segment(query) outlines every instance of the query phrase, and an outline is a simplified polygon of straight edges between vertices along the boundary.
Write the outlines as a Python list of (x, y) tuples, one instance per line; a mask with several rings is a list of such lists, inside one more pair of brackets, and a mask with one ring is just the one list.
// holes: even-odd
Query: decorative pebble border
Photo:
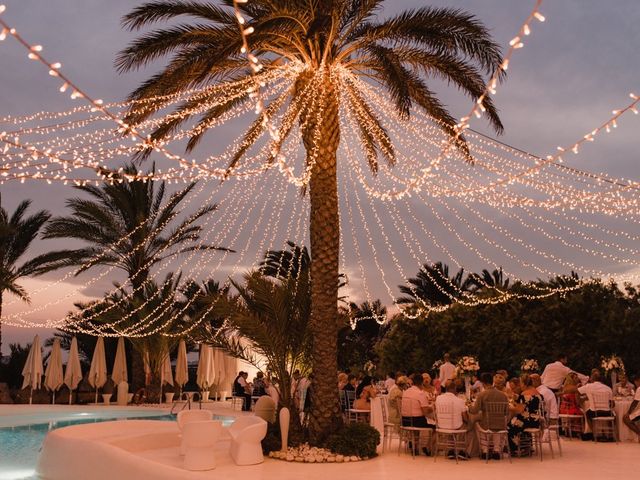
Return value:
[(341, 463), (361, 461), (369, 458), (365, 457), (340, 455), (333, 453), (329, 450), (316, 447), (311, 447), (307, 444), (303, 444), (297, 447), (290, 447), (286, 452), (282, 451), (270, 451), (268, 457), (289, 462), (310, 463)]

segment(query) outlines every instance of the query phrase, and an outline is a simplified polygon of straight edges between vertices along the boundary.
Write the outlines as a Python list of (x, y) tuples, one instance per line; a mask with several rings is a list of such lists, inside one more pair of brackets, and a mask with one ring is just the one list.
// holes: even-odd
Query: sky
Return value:
[[(541, 7), (547, 21), (534, 24), (532, 34), (512, 60), (507, 81), (500, 86), (496, 99), (506, 130), (500, 140), (541, 156), (554, 152), (556, 146), (573, 142), (611, 116), (611, 110), (629, 103), (628, 92), (640, 92), (639, 32), (640, 4), (637, 0), (548, 0)], [(155, 71), (157, 65), (143, 71), (119, 75), (113, 67), (115, 56), (134, 36), (120, 27), (120, 18), (140, 2), (120, 0), (2, 0), (8, 8), (2, 17), (33, 44), (43, 44), (47, 58), (62, 62), (64, 72), (93, 96), (108, 101), (122, 100), (142, 80)], [(57, 92), (58, 86), (41, 66), (27, 59), (26, 52), (10, 38), (0, 44), (0, 115), (25, 115), (41, 111), (61, 111), (70, 109), (78, 103)], [(639, 117), (630, 116), (621, 121), (616, 132), (587, 146), (581, 155), (570, 159), (571, 166), (637, 180)], [(443, 1), (393, 0), (386, 3), (382, 16), (425, 5), (458, 7), (474, 14), (489, 27), (496, 41), (505, 48), (533, 7), (534, 0), (457, 0)], [(72, 307), (72, 301), (89, 299), (108, 288), (111, 281), (121, 278), (116, 275), (78, 293), (74, 293), (90, 276), (62, 282), (41, 295), (35, 295), (29, 307), (14, 304), (4, 310), (14, 314), (22, 308), (36, 308), (68, 293), (71, 299), (43, 309), (38, 319), (59, 318)], [(13, 184), (0, 187), (3, 208), (11, 210), (23, 199), (32, 199), (34, 208), (45, 208), (57, 215), (65, 212), (64, 200), (72, 195), (70, 188), (55, 184), (50, 186), (27, 182), (23, 185)], [(457, 118), (466, 114), (472, 104), (453, 89), (439, 86), (438, 93)], [(9, 342), (27, 342), (37, 332), (47, 337), (51, 331), (3, 327), (3, 352), (7, 352)], [(33, 291), (62, 276), (58, 274), (22, 282), (28, 290)], [(30, 253), (35, 254), (51, 248), (60, 248), (64, 242), (37, 242)], [(211, 135), (207, 144), (225, 144), (229, 133), (223, 129)], [(388, 255), (381, 255), (382, 269), (392, 269), (392, 261)], [(384, 289), (374, 281), (371, 289), (375, 296), (384, 297)], [(484, 121), (474, 121), (473, 128), (491, 134)], [(350, 292), (357, 296), (360, 285), (355, 281)], [(518, 237), (525, 233), (516, 226), (513, 230)], [(401, 282), (393, 278), (388, 281), (394, 286)], [(635, 224), (627, 227), (637, 233)]]

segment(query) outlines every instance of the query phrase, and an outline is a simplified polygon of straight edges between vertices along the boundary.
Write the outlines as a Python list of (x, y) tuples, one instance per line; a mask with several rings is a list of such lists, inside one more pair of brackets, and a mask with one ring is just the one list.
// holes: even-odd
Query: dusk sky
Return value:
[[(609, 118), (612, 110), (629, 104), (629, 92), (640, 93), (639, 31), (640, 3), (636, 0), (549, 0), (541, 5), (547, 22), (533, 24), (531, 35), (512, 59), (507, 80), (499, 89), (495, 101), (500, 110), (505, 129), (501, 141), (541, 156), (555, 153), (556, 146), (574, 142)], [(142, 80), (154, 72), (157, 66), (139, 72), (119, 75), (113, 67), (115, 55), (135, 36), (119, 27), (121, 17), (142, 2), (119, 0), (2, 0), (8, 7), (2, 18), (33, 44), (42, 44), (47, 58), (62, 62), (64, 72), (94, 97), (119, 102)], [(50, 77), (44, 67), (27, 59), (25, 50), (9, 38), (0, 44), (0, 117), (28, 115), (40, 111), (64, 111), (80, 104), (57, 91), (59, 84)], [(566, 158), (567, 164), (586, 170), (607, 173), (615, 177), (638, 180), (638, 132), (640, 117), (628, 115), (621, 120), (616, 131), (586, 146), (580, 155)], [(381, 16), (391, 15), (405, 9), (426, 5), (459, 7), (476, 15), (490, 28), (495, 39), (505, 50), (534, 5), (534, 0), (453, 0), (447, 1), (389, 0)], [(33, 199), (33, 210), (45, 208), (56, 215), (65, 213), (64, 200), (75, 194), (70, 187), (27, 182), (23, 185), (10, 183), (0, 187), (3, 208), (12, 211), (21, 199)], [(73, 302), (97, 296), (122, 275), (107, 277), (82, 293), (28, 318), (33, 321), (60, 318), (72, 308)], [(75, 290), (94, 275), (89, 274), (60, 284), (33, 297), (28, 309), (33, 309)], [(457, 118), (466, 114), (473, 104), (454, 89), (438, 85), (438, 93)], [(52, 331), (3, 327), (3, 352), (7, 353), (9, 342), (28, 342), (37, 331), (47, 337)], [(21, 282), (28, 290), (37, 289), (62, 276), (63, 271), (38, 279), (28, 279)], [(37, 240), (31, 251), (32, 255), (63, 246), (64, 242)], [(227, 144), (229, 130), (210, 133), (204, 146)], [(484, 262), (458, 247), (468, 269), (487, 268)], [(378, 280), (371, 278), (371, 293), (389, 305), (391, 300)], [(273, 234), (284, 239), (288, 217), (284, 208)], [(379, 254), (383, 269), (393, 270), (392, 258), (383, 252)], [(249, 268), (260, 253), (249, 252), (239, 271)], [(473, 120), (472, 128), (493, 135), (483, 120)], [(513, 272), (528, 280), (537, 275), (512, 265)], [(14, 302), (2, 313), (13, 314), (26, 307)], [(363, 300), (356, 279), (349, 292), (356, 299)], [(632, 235), (640, 234), (637, 221), (623, 226)], [(401, 278), (394, 273), (388, 280), (396, 294)], [(347, 258), (347, 272), (357, 278), (357, 265)], [(527, 231), (505, 223), (515, 236), (523, 236)], [(566, 252), (566, 259), (577, 262), (584, 260), (576, 253)], [(215, 274), (221, 280), (231, 272), (223, 266)], [(413, 276), (418, 268), (406, 261), (406, 273)], [(537, 261), (536, 256), (523, 252), (524, 260)], [(607, 269), (600, 263), (593, 266), (608, 271), (624, 271), (619, 268)], [(448, 233), (435, 229), (435, 233), (446, 241)], [(553, 244), (541, 243), (540, 248), (553, 251)], [(204, 155), (207, 149), (199, 149), (194, 156)], [(402, 253), (403, 245), (394, 244), (394, 248)], [(254, 246), (265, 248), (259, 238)]]

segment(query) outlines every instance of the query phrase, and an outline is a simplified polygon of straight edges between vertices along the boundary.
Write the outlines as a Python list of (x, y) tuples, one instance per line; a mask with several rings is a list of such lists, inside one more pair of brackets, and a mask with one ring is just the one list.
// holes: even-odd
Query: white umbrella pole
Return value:
[(73, 404), (72, 403), (72, 398), (73, 390), (71, 389), (69, 389), (69, 405)]
[(54, 389), (53, 393), (53, 397), (52, 404), (55, 404), (55, 395), (56, 393)]
[(32, 404), (33, 388), (31, 385), (30, 392), (30, 399), (29, 403), (30, 405)]

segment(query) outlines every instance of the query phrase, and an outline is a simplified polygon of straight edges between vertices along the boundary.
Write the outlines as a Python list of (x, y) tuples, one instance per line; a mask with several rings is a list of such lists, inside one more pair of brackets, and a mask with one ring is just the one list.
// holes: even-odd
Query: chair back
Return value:
[(274, 401), (271, 397), (265, 395), (260, 397), (256, 402), (254, 408), (254, 413), (255, 415), (272, 424), (274, 424), (276, 420), (276, 405)]
[(386, 394), (385, 396), (381, 396), (380, 402), (383, 421), (383, 423), (387, 423), (389, 418), (388, 413), (388, 400)]
[(355, 402), (356, 394), (355, 395), (355, 390), (346, 390), (344, 392), (346, 396), (347, 405), (349, 409), (353, 408), (353, 403)]
[(177, 413), (177, 424), (179, 429), (183, 431), (185, 424), (196, 421), (211, 421), (213, 417), (213, 413), (209, 410), (183, 410)]
[(487, 402), (485, 408), (486, 409), (485, 416), (488, 429), (496, 431), (507, 430), (507, 426), (509, 415), (509, 406), (507, 402)]
[(609, 411), (611, 408), (611, 394), (608, 392), (593, 392), (592, 397), (593, 403), (591, 407), (592, 410)]
[(452, 403), (436, 402), (435, 406), (435, 410), (436, 424), (438, 428), (450, 429), (453, 424), (454, 426), (454, 411)]

